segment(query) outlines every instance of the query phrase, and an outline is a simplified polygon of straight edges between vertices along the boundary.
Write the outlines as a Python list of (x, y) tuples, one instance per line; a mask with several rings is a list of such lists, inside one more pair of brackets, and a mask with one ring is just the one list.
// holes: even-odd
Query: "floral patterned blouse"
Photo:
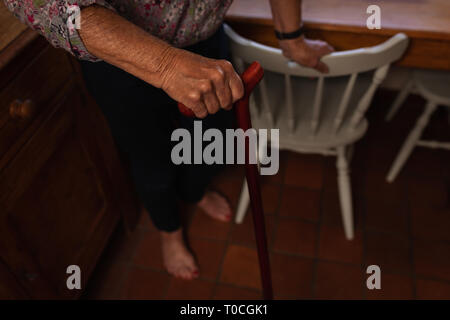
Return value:
[(76, 20), (75, 15), (79, 13), (79, 8), (94, 4), (103, 6), (116, 12), (120, 15), (153, 35), (158, 37), (177, 47), (184, 47), (205, 39), (214, 33), (221, 23), (226, 11), (233, 0), (4, 0), (7, 7), (15, 16), (45, 37), (54, 47), (62, 47), (80, 59), (94, 61), (100, 60), (87, 51), (76, 29)]

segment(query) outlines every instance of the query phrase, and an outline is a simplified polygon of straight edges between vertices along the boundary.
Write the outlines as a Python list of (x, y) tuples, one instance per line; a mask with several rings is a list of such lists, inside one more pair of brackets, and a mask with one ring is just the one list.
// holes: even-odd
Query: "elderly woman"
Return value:
[[(161, 235), (162, 252), (166, 269), (172, 275), (185, 279), (193, 279), (199, 276), (198, 265), (184, 243), (177, 205), (177, 199), (196, 204), (207, 214), (220, 221), (229, 221), (232, 211), (226, 199), (216, 192), (206, 190), (211, 177), (216, 170), (216, 166), (196, 165), (174, 166), (170, 157), (172, 145), (171, 138), (174, 123), (189, 130), (193, 131), (193, 120), (181, 116), (176, 110), (176, 101), (182, 102), (203, 121), (203, 128), (218, 128), (222, 130), (230, 126), (230, 113), (226, 112), (243, 94), (243, 85), (240, 78), (226, 58), (227, 54), (221, 26), (224, 16), (233, 0), (4, 0), (8, 8), (24, 22), (47, 38), (51, 44), (65, 49), (80, 59), (87, 87), (105, 115), (118, 147), (128, 155), (137, 192)], [(327, 73), (327, 66), (319, 59), (333, 50), (326, 42), (305, 39), (301, 31), (301, 0), (270, 0), (276, 33), (285, 56), (304, 65)], [(78, 13), (81, 23), (78, 29), (73, 28), (73, 20)]]

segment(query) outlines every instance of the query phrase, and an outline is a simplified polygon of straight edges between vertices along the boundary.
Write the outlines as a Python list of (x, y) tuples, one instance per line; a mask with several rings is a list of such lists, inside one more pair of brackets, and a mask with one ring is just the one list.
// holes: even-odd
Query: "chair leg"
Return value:
[(385, 121), (387, 122), (391, 120), (400, 108), (409, 94), (414, 84), (414, 80), (410, 79), (402, 89), (397, 96), (387, 115), (386, 116)]
[(354, 237), (353, 214), (352, 202), (351, 185), (349, 173), (348, 162), (346, 156), (345, 147), (337, 147), (337, 160), (336, 164), (338, 173), (338, 178), (337, 176), (338, 183), (340, 200), (342, 219), (346, 238), (351, 241)]
[(235, 218), (235, 223), (240, 225), (243, 221), (245, 217), (249, 204), (250, 201), (248, 187), (246, 179), (244, 179), (244, 183), (243, 183), (241, 192), (239, 200)]
[(386, 179), (389, 183), (393, 182), (396, 177), (402, 168), (412, 152), (412, 151), (429, 121), (430, 116), (433, 113), (437, 106), (435, 103), (429, 101), (426, 106), (425, 110), (417, 121), (415, 126), (408, 136), (390, 169)]

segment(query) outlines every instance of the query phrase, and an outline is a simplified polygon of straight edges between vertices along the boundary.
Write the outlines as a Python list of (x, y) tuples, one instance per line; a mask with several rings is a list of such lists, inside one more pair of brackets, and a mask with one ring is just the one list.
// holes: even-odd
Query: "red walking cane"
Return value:
[[(257, 164), (252, 164), (248, 162), (249, 152), (249, 142), (246, 138), (245, 145), (246, 160), (245, 165), (246, 176), (249, 192), (254, 225), (254, 229), (257, 246), (264, 299), (269, 300), (273, 299), (272, 285), (268, 252), (261, 194)], [(252, 127), (249, 106), (249, 98), (252, 91), (262, 78), (264, 72), (261, 66), (258, 62), (253, 62), (244, 72), (241, 77), (245, 88), (245, 94), (239, 101), (235, 102), (234, 108), (238, 127), (245, 131)], [(194, 117), (194, 113), (180, 102), (178, 105), (180, 112), (189, 117)]]

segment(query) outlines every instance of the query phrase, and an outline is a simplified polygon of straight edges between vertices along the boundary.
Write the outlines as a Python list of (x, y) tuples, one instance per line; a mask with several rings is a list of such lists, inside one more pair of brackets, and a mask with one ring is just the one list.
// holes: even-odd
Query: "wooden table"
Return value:
[[(391, 36), (399, 32), (405, 32), (411, 39), (410, 47), (402, 60), (396, 64), (411, 67), (450, 70), (450, 0), (318, 0), (303, 0), (302, 9), (302, 14), (307, 36), (326, 40), (338, 50), (347, 50), (379, 44)], [(227, 13), (226, 20), (240, 35), (271, 46), (278, 46), (273, 30), (269, 0), (235, 0)], [(369, 15), (365, 11), (370, 4), (375, 4), (381, 7), (381, 30), (369, 30), (366, 25), (366, 21)]]

